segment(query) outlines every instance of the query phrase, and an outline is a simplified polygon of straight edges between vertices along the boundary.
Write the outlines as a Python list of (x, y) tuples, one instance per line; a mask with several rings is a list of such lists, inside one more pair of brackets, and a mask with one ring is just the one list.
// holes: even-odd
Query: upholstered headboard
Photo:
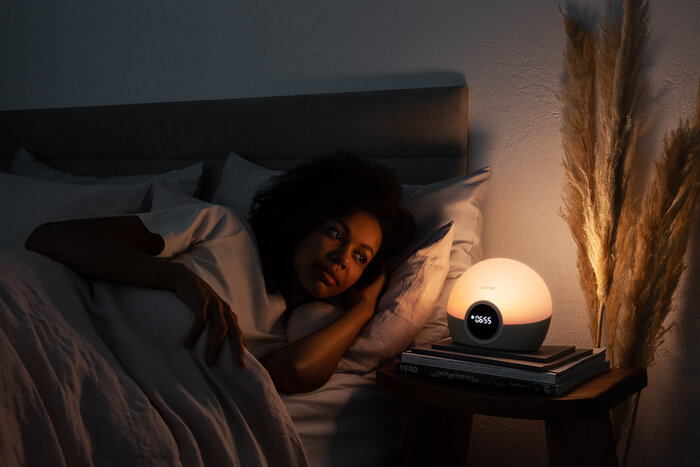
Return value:
[(18, 149), (23, 147), (37, 158), (60, 170), (66, 170), (77, 174), (102, 176), (154, 172), (183, 167), (204, 159), (206, 164), (203, 197), (211, 196), (225, 157), (232, 151), (260, 165), (275, 169), (285, 169), (307, 159), (340, 151), (378, 160), (395, 169), (404, 183), (425, 183), (467, 173), (468, 104), (469, 94), (466, 86), (413, 89), (273, 97), (9, 111), (0, 112), (0, 169), (6, 170)]

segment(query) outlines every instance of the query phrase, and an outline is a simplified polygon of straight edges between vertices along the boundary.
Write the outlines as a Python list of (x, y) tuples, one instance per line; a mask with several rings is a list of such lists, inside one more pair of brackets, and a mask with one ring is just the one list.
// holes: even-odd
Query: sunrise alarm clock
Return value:
[(552, 312), (552, 300), (546, 284), (538, 274), (528, 266), (515, 260), (503, 258), (493, 258), (478, 262), (464, 272), (454, 285), (449, 297), (447, 305), (448, 328), (453, 341), (459, 344), (513, 351), (536, 351), (545, 339), (550, 324)]

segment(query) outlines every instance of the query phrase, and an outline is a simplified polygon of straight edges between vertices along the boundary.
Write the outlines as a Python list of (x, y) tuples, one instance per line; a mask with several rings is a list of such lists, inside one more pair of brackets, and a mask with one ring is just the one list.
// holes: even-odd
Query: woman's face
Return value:
[(352, 214), (330, 220), (308, 234), (297, 247), (292, 258), (292, 265), (295, 278), (305, 291), (317, 298), (327, 298), (341, 294), (355, 283), (361, 276), (365, 268), (378, 251), (382, 240), (382, 232), (378, 220), (362, 210)]

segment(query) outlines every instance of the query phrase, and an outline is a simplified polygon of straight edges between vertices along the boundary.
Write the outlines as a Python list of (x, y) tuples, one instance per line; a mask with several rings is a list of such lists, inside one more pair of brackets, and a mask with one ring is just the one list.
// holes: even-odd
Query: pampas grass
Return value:
[[(639, 221), (634, 228), (629, 228), (630, 247), (621, 258), (622, 270), (628, 274), (626, 283), (618, 274), (621, 283), (619, 296), (622, 315), (618, 335), (614, 342), (618, 367), (647, 367), (653, 363), (656, 351), (663, 342), (664, 335), (672, 325), (664, 325), (673, 305), (673, 296), (685, 266), (684, 258), (689, 237), (693, 214), (700, 199), (700, 92), (699, 88), (695, 122), (681, 121), (678, 128), (665, 137), (663, 156), (655, 165), (655, 177), (644, 198)], [(638, 392), (633, 403), (628, 399), (613, 410), (613, 426), (619, 437), (624, 425), (628, 426), (627, 439), (622, 466), (626, 465), (640, 397)]]
[(564, 19), (568, 40), (565, 58), (565, 72), (561, 84), (563, 162), (567, 177), (562, 212), (577, 246), (577, 261), (580, 283), (587, 303), (591, 333), (596, 346), (601, 346), (602, 326), (605, 320), (611, 366), (649, 366), (667, 328), (663, 324), (672, 307), (672, 297), (684, 268), (684, 258), (692, 219), (698, 199), (698, 133), (700, 126), (700, 87), (694, 121), (684, 121), (666, 137), (662, 157), (656, 162), (655, 178), (645, 195), (640, 209), (636, 209), (629, 193), (641, 115), (639, 104), (645, 85), (642, 73), (648, 38), (649, 9), (647, 0), (625, 0), (622, 22), (605, 18), (597, 35), (589, 31), (565, 14)]
[[(577, 261), (580, 282), (588, 306), (590, 330), (596, 347), (600, 347), (605, 311), (612, 315), (615, 323), (619, 311), (610, 307), (609, 299), (620, 246), (626, 236), (618, 234), (621, 219), (629, 213), (629, 197), (630, 169), (636, 144), (639, 100), (643, 89), (641, 74), (645, 48), (648, 38), (648, 7), (645, 1), (626, 0), (622, 24), (609, 19), (605, 21), (598, 36), (587, 31), (568, 16), (564, 18), (568, 39), (566, 58), (566, 72), (562, 81), (560, 96), (563, 111), (561, 132), (564, 150), (564, 165), (567, 177), (562, 215), (567, 222), (577, 246)], [(597, 78), (600, 100), (599, 121), (596, 125), (595, 84)], [(617, 329), (608, 327), (608, 333), (615, 333)]]
[[(627, 227), (631, 216), (631, 200), (628, 194), (630, 186), (632, 162), (635, 156), (639, 124), (639, 101), (645, 86), (642, 75), (648, 36), (649, 10), (647, 1), (635, 0), (625, 0), (621, 25), (607, 18), (602, 28), (598, 50), (599, 62), (600, 91), (602, 102), (600, 113), (600, 144), (601, 162), (597, 165), (595, 176), (598, 182), (599, 212), (597, 225), (602, 241), (600, 257), (592, 257), (590, 261), (599, 263), (598, 282), (599, 311), (597, 317), (596, 347), (601, 345), (604, 311), (608, 313), (607, 325), (608, 341), (614, 341), (620, 309), (617, 303), (611, 301), (614, 274), (620, 263), (619, 259), (628, 243), (627, 232), (619, 227)], [(615, 351), (614, 345), (610, 352), (613, 359)]]
[[(632, 170), (641, 118), (640, 102), (645, 86), (643, 76), (644, 56), (648, 41), (649, 6), (647, 0), (625, 0), (622, 22), (604, 19), (597, 34), (588, 31), (565, 14), (564, 19), (568, 40), (565, 58), (565, 72), (561, 84), (563, 163), (567, 177), (561, 214), (568, 224), (577, 248), (579, 279), (588, 310), (590, 330), (596, 346), (601, 346), (603, 324), (607, 333), (607, 345), (612, 367), (647, 367), (653, 364), (655, 354), (671, 324), (665, 323), (673, 307), (673, 296), (685, 267), (684, 259), (688, 243), (693, 216), (700, 201), (700, 85), (693, 120), (682, 120), (677, 128), (665, 136), (662, 156), (655, 163), (654, 179), (646, 191), (639, 208), (631, 200)], [(631, 401), (626, 401), (613, 412), (614, 424), (618, 435), (625, 420), (629, 428), (625, 453), (626, 459), (639, 401), (638, 393), (631, 418)]]
[(652, 364), (656, 350), (663, 342), (663, 337), (669, 327), (663, 324), (672, 308), (673, 296), (685, 266), (684, 259), (694, 212), (696, 208), (700, 186), (700, 125), (685, 120), (665, 138), (663, 155), (655, 165), (655, 178), (645, 195), (640, 217), (635, 230), (633, 252), (627, 260), (628, 279), (624, 292), (624, 315), (621, 321), (619, 338), (616, 342), (618, 364), (622, 367), (646, 367)]
[(571, 232), (577, 247), (577, 263), (579, 274), (579, 280), (589, 310), (594, 310), (589, 316), (589, 327), (593, 335), (597, 326), (597, 316), (598, 302), (596, 277), (589, 258), (589, 242), (585, 230), (580, 228), (588, 222), (587, 214), (593, 211), (593, 205), (596, 131), (595, 110), (595, 54), (593, 34), (564, 14), (565, 27), (569, 39), (565, 59), (566, 69), (559, 96), (562, 106), (562, 119), (561, 132), (565, 156), (563, 161), (568, 179), (565, 189), (565, 194), (561, 215), (572, 226)]

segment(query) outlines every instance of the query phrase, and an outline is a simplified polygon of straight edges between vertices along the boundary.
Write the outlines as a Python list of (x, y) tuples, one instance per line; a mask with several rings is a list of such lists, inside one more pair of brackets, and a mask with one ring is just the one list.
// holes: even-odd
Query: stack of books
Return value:
[(399, 372), (431, 378), (511, 388), (557, 396), (563, 394), (591, 378), (604, 372), (609, 369), (605, 348), (577, 348), (573, 346), (542, 345), (536, 352), (514, 352), (467, 346), (454, 343), (450, 337), (429, 345), (414, 347), (402, 353), (401, 359), (395, 367)]

